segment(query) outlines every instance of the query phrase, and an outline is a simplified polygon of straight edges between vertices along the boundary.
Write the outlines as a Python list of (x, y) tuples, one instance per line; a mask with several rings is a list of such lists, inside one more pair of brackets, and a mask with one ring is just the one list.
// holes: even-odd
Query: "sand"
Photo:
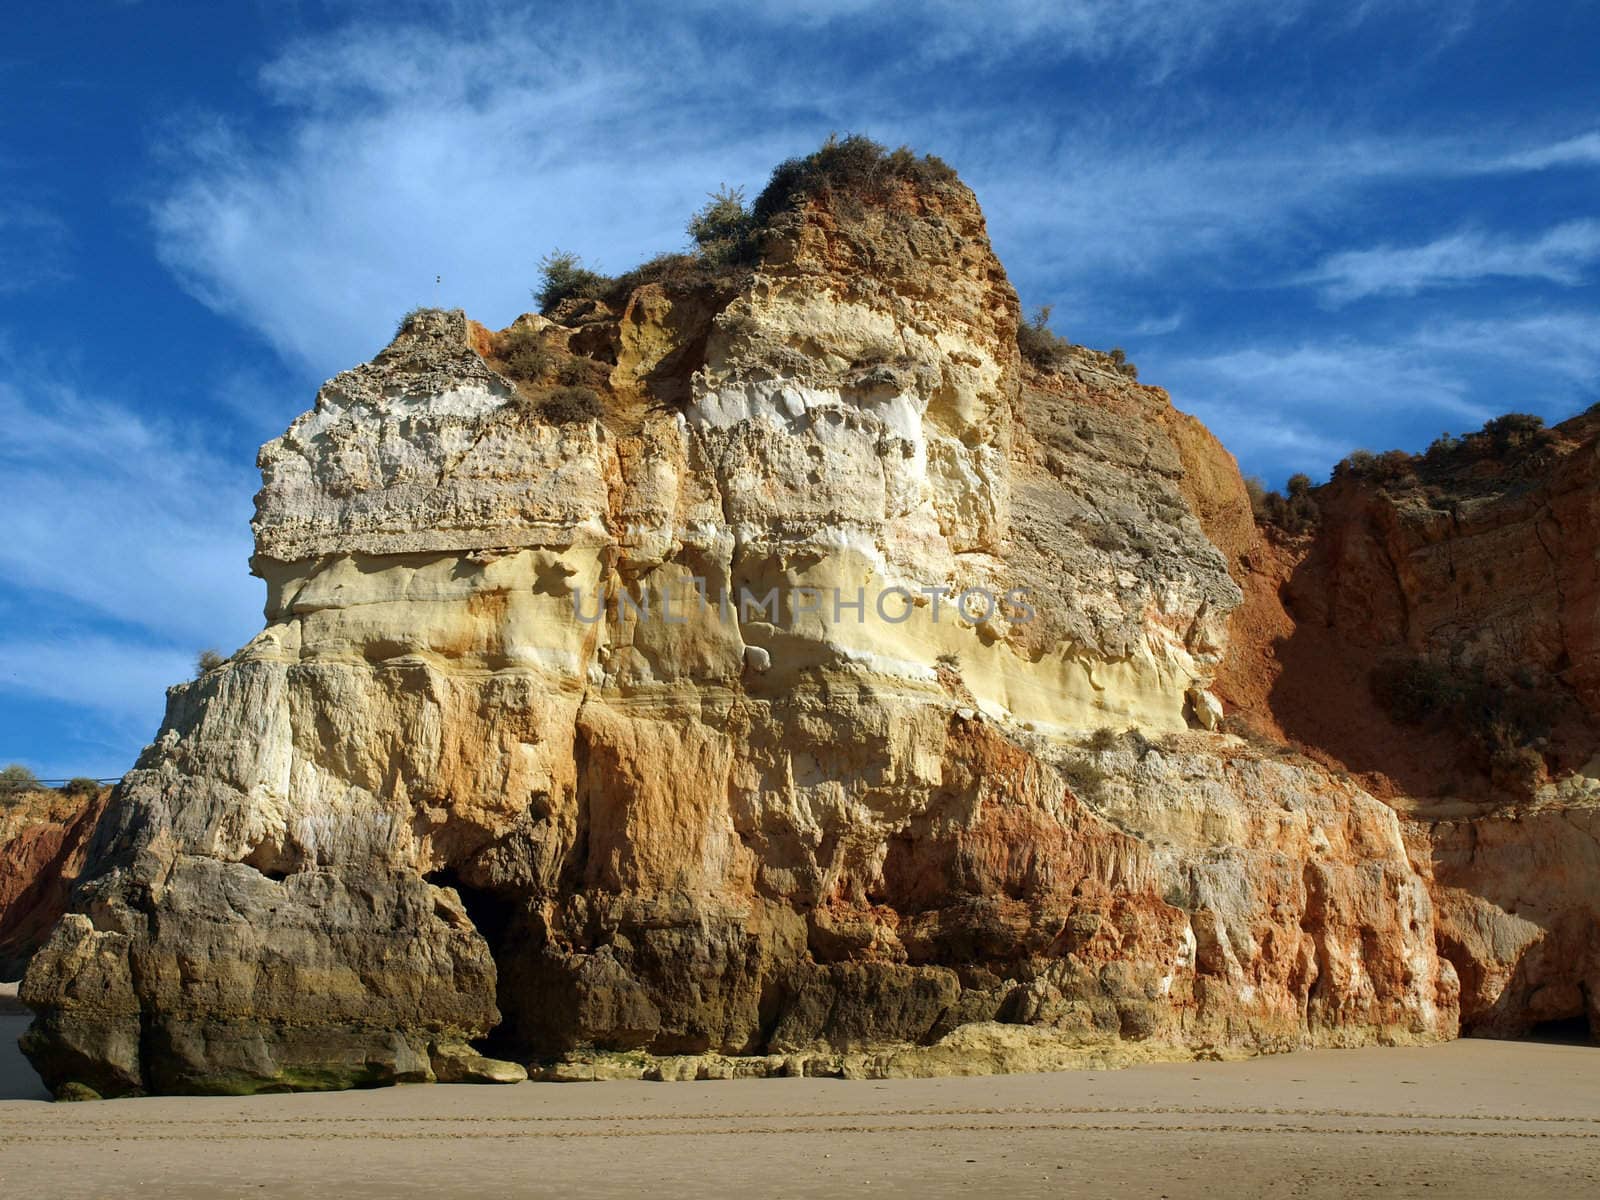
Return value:
[(153, 1193), (175, 1196), (619, 1196), (647, 1194), (723, 1197), (947, 1196), (1262, 1197), (1422, 1196), (1531, 1198), (1600, 1192), (1600, 1048), (1468, 1040), (1430, 1048), (1317, 1051), (1238, 1063), (1158, 1064), (1111, 1072), (872, 1082), (815, 1079), (469, 1087), (419, 1086), (333, 1094), (221, 1099), (175, 1097), (52, 1106), (13, 1045), (25, 1019), (0, 1016), (0, 1193), (68, 1198)]

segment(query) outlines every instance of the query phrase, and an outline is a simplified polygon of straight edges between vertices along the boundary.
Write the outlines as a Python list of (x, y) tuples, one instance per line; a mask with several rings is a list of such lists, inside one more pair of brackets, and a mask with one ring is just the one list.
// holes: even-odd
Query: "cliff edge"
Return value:
[(1327, 765), (1222, 733), (1215, 694), (1254, 524), (1236, 466), (1210, 435), (1104, 356), (1065, 347), (1037, 361), (1018, 353), (1019, 308), (972, 193), (942, 164), (849, 141), (779, 169), (736, 253), (659, 262), (490, 332), (456, 311), (415, 313), (374, 361), (332, 379), (284, 435), (261, 449), (253, 568), (268, 584), (266, 629), (223, 665), (171, 691), (163, 731), (116, 790), (67, 915), (32, 963), (21, 994), (38, 1014), (25, 1047), (48, 1084), (62, 1093), (248, 1092), (476, 1076), (511, 1058), (546, 1076), (967, 1072), (1449, 1038), (1458, 1028), (1458, 971), (1439, 951), (1425, 855), (1414, 859), (1397, 813)]

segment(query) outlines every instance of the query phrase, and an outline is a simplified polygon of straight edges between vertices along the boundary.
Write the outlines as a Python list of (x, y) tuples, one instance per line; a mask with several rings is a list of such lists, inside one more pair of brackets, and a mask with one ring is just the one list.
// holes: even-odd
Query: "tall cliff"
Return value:
[(25, 1047), (51, 1087), (80, 1093), (233, 1092), (453, 1077), (466, 1040), (559, 1077), (611, 1072), (954, 1071), (1452, 1037), (1457, 1027), (1457, 971), (1437, 954), (1432, 901), (1393, 810), (1306, 757), (1264, 750), (1217, 731), (1211, 691), (1242, 591), (1229, 571), (1254, 529), (1236, 467), (1208, 433), (1098, 355), (1063, 351), (1041, 369), (1018, 355), (1018, 306), (971, 192), (935, 163), (895, 155), (843, 170), (828, 150), (774, 178), (750, 260), (736, 267), (666, 262), (494, 333), (453, 312), (417, 313), (377, 358), (328, 382), (313, 409), (261, 452), (254, 569), (268, 583), (267, 628), (222, 666), (171, 691), (163, 731), (116, 790), (69, 914), (31, 965), (22, 994), (38, 1015)]
[(1240, 559), (1246, 602), (1235, 615), (1229, 660), (1219, 670), (1218, 690), (1250, 723), (1357, 777), (1401, 812), (1415, 857), (1433, 882), (1439, 950), (1459, 972), (1464, 1032), (1517, 1036), (1544, 1022), (1571, 1021), (1600, 1032), (1600, 643), (1600, 413), (1590, 411), (1547, 430), (1535, 419), (1511, 413), (1460, 439), (1442, 438), (1425, 455), (1353, 455), (1314, 496), (1319, 517), (1314, 530), (1290, 537), (1270, 529)]

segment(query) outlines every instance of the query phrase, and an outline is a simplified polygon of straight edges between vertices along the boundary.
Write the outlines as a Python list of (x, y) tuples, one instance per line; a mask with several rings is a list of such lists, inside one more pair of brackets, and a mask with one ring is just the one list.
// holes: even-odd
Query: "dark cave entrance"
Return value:
[(1550, 1044), (1569, 1045), (1596, 1045), (1596, 1038), (1586, 1017), (1578, 1016), (1535, 1023), (1521, 1040)]
[(452, 867), (425, 874), (425, 881), (436, 886), (453, 888), (460, 897), (469, 919), (485, 941), (496, 968), (496, 1002), (501, 1014), (501, 1022), (485, 1036), (470, 1043), (480, 1052), (493, 1057), (516, 1057), (522, 1049), (513, 1034), (514, 1021), (507, 1003), (509, 954), (521, 940), (517, 933), (521, 911), (518, 904), (491, 890), (464, 882)]

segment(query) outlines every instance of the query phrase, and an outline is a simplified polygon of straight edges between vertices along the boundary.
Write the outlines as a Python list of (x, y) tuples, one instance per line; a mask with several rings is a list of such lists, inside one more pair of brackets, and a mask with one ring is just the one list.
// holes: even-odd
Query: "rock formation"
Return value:
[(1018, 354), (1018, 307), (972, 194), (937, 163), (895, 154), (849, 170), (828, 151), (781, 170), (759, 204), (751, 254), (724, 264), (668, 259), (494, 333), (453, 312), (419, 312), (372, 362), (330, 380), (310, 411), (261, 451), (253, 569), (268, 585), (266, 629), (222, 666), (171, 690), (163, 731), (116, 790), (72, 906), (30, 968), (22, 994), (38, 1015), (25, 1047), (51, 1087), (95, 1094), (241, 1091), (517, 1075), (468, 1047), (531, 1064), (545, 1075), (968, 1071), (1454, 1037), (1462, 969), (1474, 1006), (1494, 989), (1465, 933), (1442, 933), (1429, 887), (1438, 870), (1449, 920), (1470, 925), (1471, 873), (1324, 755), (1294, 753), (1215, 728), (1247, 654), (1268, 691), (1283, 665), (1235, 611), (1295, 623), (1258, 569), (1264, 552), (1235, 463), (1205, 430), (1103, 356), (1064, 347), (1041, 363)]
[(1315, 495), (1321, 519), (1312, 537), (1266, 537), (1247, 551), (1246, 610), (1235, 618), (1233, 652), (1217, 686), (1255, 724), (1355, 773), (1403, 814), (1415, 855), (1433, 880), (1440, 951), (1460, 974), (1463, 1032), (1515, 1037), (1544, 1022), (1576, 1021), (1600, 1030), (1600, 701), (1596, 611), (1600, 563), (1600, 413), (1588, 412), (1551, 429), (1513, 413), (1462, 439), (1442, 439), (1425, 455), (1352, 456)]
[(90, 836), (111, 792), (103, 787), (94, 791), (67, 792), (43, 789), (0, 795), (0, 914), (0, 982), (20, 979), (26, 964), (66, 910), (70, 888), (83, 867)]

